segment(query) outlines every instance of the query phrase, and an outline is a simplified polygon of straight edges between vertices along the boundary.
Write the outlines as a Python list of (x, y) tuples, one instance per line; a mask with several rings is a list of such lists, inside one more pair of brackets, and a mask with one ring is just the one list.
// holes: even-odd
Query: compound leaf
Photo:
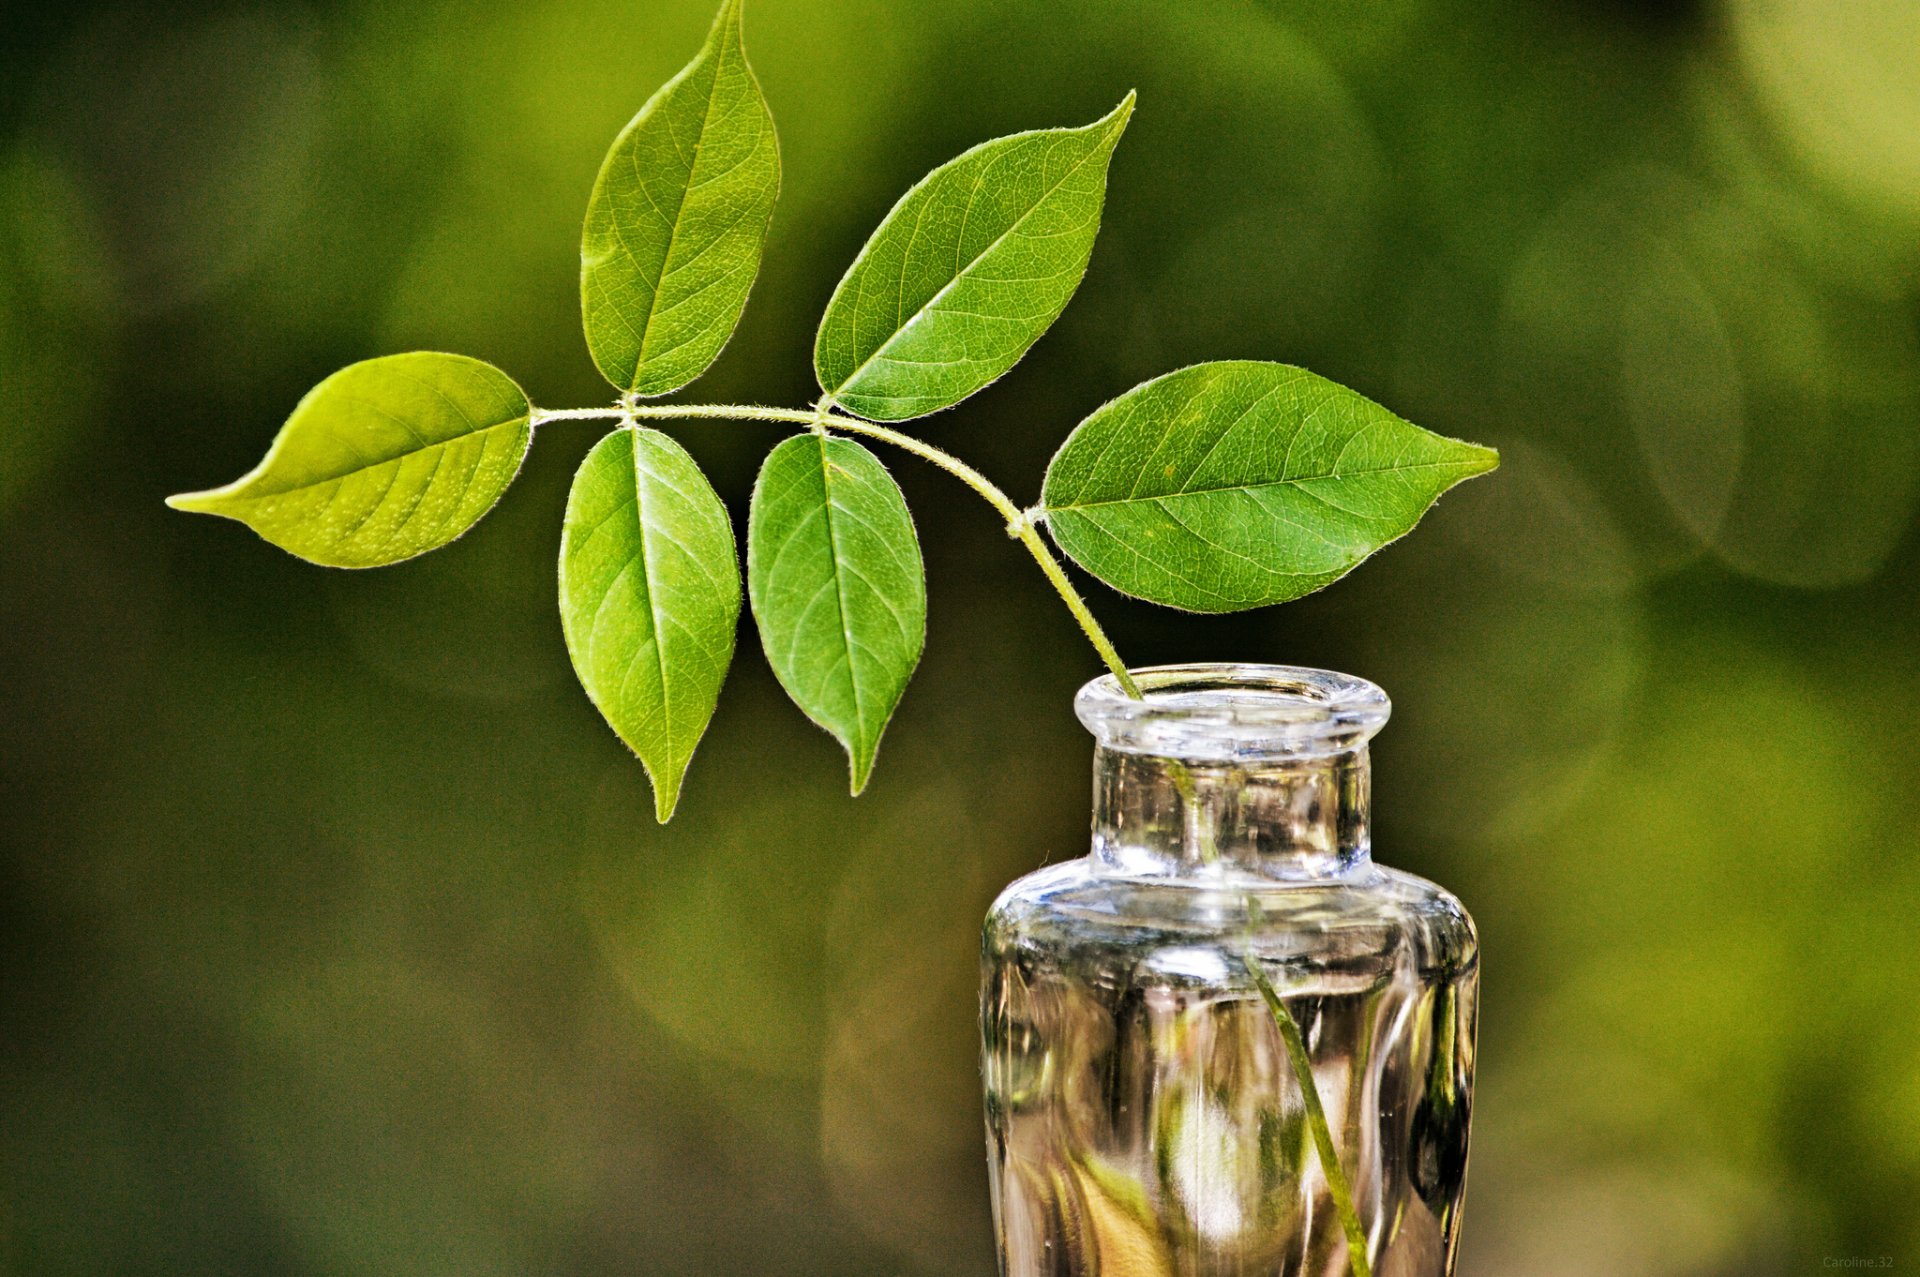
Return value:
[(355, 363), (329, 376), (303, 397), (256, 468), (224, 487), (167, 498), (175, 509), (219, 515), (246, 523), (266, 540), (302, 558), (328, 567), (363, 568), (396, 563), (442, 546), (464, 533), (489, 510), (516, 476), (531, 439), (530, 406), (524, 394), (508, 376), (485, 362), (451, 354), (418, 351)]
[(581, 293), (585, 334), (595, 364), (619, 390), (646, 396), (663, 395), (693, 380), (713, 362), (734, 331), (757, 273), (780, 181), (779, 153), (771, 113), (744, 55), (740, 0), (726, 0), (699, 55), (650, 99), (612, 144), (590, 197), (582, 244)]
[(1133, 110), (1132, 93), (1111, 114), (1085, 127), (1021, 133), (987, 142), (935, 169), (896, 204), (858, 255), (829, 302), (815, 341), (815, 367), (822, 389), (847, 410), (874, 420), (906, 420), (953, 406), (1007, 372), (1058, 317), (1080, 284), (1097, 234), (1111, 156)]
[(1424, 431), (1349, 389), (1298, 368), (1265, 362), (1234, 361), (1195, 365), (1142, 384), (1094, 412), (1074, 430), (1049, 465), (1043, 490), (1045, 519), (1056, 542), (1080, 565), (1116, 589), (1157, 603), (1202, 612), (1225, 612), (1289, 601), (1330, 583), (1412, 527), (1446, 488), (1498, 466), (1495, 451)]
[(577, 675), (598, 710), (642, 761), (654, 788), (657, 818), (664, 824), (675, 807), (686, 767), (713, 713), (733, 652), (742, 588), (727, 511), (690, 456), (668, 436), (651, 429), (621, 428), (605, 436), (587, 455), (573, 481), (565, 515), (559, 571), (560, 604), (566, 643)]
[(920, 657), (925, 637), (926, 601), (923, 565), (914, 526), (900, 490), (880, 461), (865, 446), (851, 440), (805, 433), (782, 442), (768, 455), (755, 486), (748, 523), (748, 590), (767, 656), (783, 686), (806, 714), (842, 742), (849, 756), (852, 792), (857, 795), (867, 783), (882, 734)]

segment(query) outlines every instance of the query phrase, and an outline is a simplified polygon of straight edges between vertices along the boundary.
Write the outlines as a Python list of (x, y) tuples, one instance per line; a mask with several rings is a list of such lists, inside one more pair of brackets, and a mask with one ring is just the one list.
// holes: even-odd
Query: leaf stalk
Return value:
[(530, 424), (536, 427), (549, 421), (566, 420), (602, 419), (618, 420), (627, 415), (627, 409), (620, 407), (588, 408), (554, 410), (544, 409), (535, 409), (530, 416)]

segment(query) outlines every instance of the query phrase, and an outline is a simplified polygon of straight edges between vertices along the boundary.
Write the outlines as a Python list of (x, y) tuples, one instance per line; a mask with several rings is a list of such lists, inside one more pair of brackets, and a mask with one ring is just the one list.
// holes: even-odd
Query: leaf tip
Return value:
[(670, 783), (653, 780), (654, 799), (656, 822), (663, 826), (669, 823), (677, 807), (680, 786), (677, 780)]
[(169, 508), (185, 512), (202, 513), (214, 513), (218, 499), (218, 490), (207, 490), (169, 495), (165, 499), (165, 503)]
[(710, 31), (709, 40), (710, 47), (729, 40), (743, 56), (745, 49), (743, 12), (744, 0), (722, 0)]
[(856, 798), (862, 795), (870, 780), (874, 761), (871, 754), (863, 759), (849, 751), (850, 777), (850, 796)]
[(1109, 126), (1116, 135), (1125, 129), (1134, 110), (1137, 100), (1137, 90), (1130, 89), (1120, 103), (1098, 123)]

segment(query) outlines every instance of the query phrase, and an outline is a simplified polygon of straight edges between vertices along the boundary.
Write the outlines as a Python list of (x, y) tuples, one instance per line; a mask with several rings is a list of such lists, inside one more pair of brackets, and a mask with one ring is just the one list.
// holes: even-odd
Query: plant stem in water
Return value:
[(1296, 1021), (1270, 981), (1256, 956), (1249, 950), (1243, 960), (1277, 1024), (1302, 1093), (1320, 1164), (1346, 1236), (1350, 1269), (1355, 1277), (1372, 1277), (1366, 1235), (1360, 1223), (1350, 1187), (1338, 1157), (1302, 1034)]

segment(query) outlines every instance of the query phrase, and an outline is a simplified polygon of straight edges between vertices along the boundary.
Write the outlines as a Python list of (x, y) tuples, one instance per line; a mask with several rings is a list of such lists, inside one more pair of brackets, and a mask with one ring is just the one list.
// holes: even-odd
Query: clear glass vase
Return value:
[(982, 1038), (991, 1184), (1002, 1277), (1443, 1276), (1454, 1268), (1466, 1168), (1477, 985), (1477, 945), (1471, 920), (1455, 898), (1429, 881), (1375, 864), (1370, 857), (1368, 741), (1388, 717), (1388, 698), (1370, 682), (1323, 671), (1276, 666), (1198, 665), (1141, 671), (1145, 700), (1129, 700), (1109, 675), (1082, 689), (1075, 710), (1096, 739), (1092, 853), (1020, 878), (992, 906), (983, 935)]

